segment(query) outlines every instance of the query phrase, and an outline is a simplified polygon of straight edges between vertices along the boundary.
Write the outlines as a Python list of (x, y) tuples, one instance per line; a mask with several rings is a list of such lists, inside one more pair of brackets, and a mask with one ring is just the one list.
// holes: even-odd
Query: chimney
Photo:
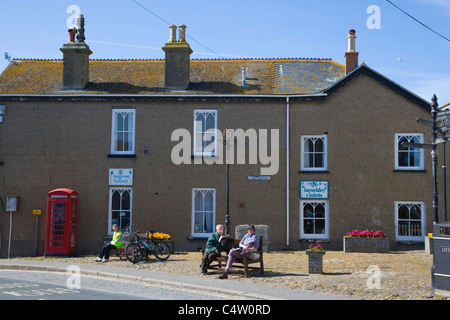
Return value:
[(190, 70), (190, 54), (193, 52), (186, 40), (185, 32), (186, 26), (184, 25), (179, 25), (179, 41), (176, 40), (176, 32), (177, 26), (173, 25), (169, 25), (170, 31), (169, 40), (162, 49), (165, 51), (165, 82), (164, 86), (166, 91), (183, 91), (187, 89), (189, 84)]
[[(84, 18), (81, 14), (76, 17), (76, 28), (69, 29), (69, 41), (60, 48), (63, 53), (63, 90), (84, 90), (89, 81), (89, 57), (92, 53), (88, 45), (84, 43), (85, 38), (84, 31)], [(77, 39), (75, 42), (75, 35), (76, 34)]]
[(353, 70), (354, 69), (358, 66), (358, 57), (359, 53), (355, 51), (355, 41), (356, 37), (355, 35), (356, 31), (353, 29), (351, 29), (347, 37), (348, 41), (348, 50), (345, 54), (345, 68), (346, 74)]

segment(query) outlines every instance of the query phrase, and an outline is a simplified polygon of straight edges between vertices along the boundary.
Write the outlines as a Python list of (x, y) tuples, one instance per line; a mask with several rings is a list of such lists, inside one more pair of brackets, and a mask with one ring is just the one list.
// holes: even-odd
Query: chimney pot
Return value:
[(354, 69), (358, 66), (358, 57), (359, 53), (355, 51), (355, 43), (356, 35), (355, 37), (356, 31), (353, 29), (351, 29), (347, 37), (348, 41), (348, 50), (345, 54), (345, 72), (348, 73)]
[(75, 42), (76, 30), (75, 28), (72, 28), (68, 30), (69, 34), (69, 38), (68, 42), (70, 43), (74, 43)]
[(85, 24), (85, 20), (83, 15), (81, 14), (79, 14), (76, 19), (76, 24), (77, 38), (77, 42), (84, 43), (85, 37), (85, 30), (84, 28)]
[(170, 29), (169, 36), (169, 41), (167, 42), (171, 43), (176, 42), (176, 32), (177, 26), (175, 25), (170, 25), (169, 28)]
[(178, 26), (179, 30), (179, 42), (186, 42), (186, 34), (185, 36), (186, 29), (186, 25), (182, 24)]

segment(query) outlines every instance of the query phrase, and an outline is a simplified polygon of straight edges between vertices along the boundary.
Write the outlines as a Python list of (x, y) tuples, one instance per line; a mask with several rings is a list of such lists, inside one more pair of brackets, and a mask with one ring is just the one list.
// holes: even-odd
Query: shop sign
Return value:
[(109, 172), (109, 185), (132, 186), (133, 182), (133, 169), (110, 169)]
[(328, 199), (328, 181), (316, 180), (313, 181), (309, 180), (303, 180), (305, 181), (300, 181), (300, 198), (303, 199)]

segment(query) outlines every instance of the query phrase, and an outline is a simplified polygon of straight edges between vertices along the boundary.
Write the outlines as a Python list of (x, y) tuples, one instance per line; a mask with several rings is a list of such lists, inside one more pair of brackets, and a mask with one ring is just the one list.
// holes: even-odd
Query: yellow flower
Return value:
[(152, 234), (151, 233), (150, 238), (154, 239), (165, 240), (170, 240), (171, 238), (172, 237), (168, 234), (159, 232), (156, 232)]

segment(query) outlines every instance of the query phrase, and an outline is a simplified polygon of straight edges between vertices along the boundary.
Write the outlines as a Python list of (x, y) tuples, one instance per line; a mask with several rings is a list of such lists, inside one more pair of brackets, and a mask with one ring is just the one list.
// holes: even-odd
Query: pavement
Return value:
[[(76, 264), (80, 269), (80, 276), (100, 277), (114, 280), (140, 282), (151, 285), (169, 287), (173, 289), (184, 290), (189, 290), (206, 291), (230, 296), (233, 299), (266, 300), (358, 300), (358, 297), (348, 297), (340, 295), (323, 294), (299, 289), (295, 289), (276, 287), (230, 280), (222, 280), (205, 276), (172, 273), (157, 271), (141, 270), (121, 267), (117, 267), (102, 263), (95, 264)], [(68, 275), (74, 275), (68, 272), (68, 267), (75, 265), (69, 263), (32, 260), (0, 259), (0, 269), (5, 270), (14, 270), (67, 273)]]

